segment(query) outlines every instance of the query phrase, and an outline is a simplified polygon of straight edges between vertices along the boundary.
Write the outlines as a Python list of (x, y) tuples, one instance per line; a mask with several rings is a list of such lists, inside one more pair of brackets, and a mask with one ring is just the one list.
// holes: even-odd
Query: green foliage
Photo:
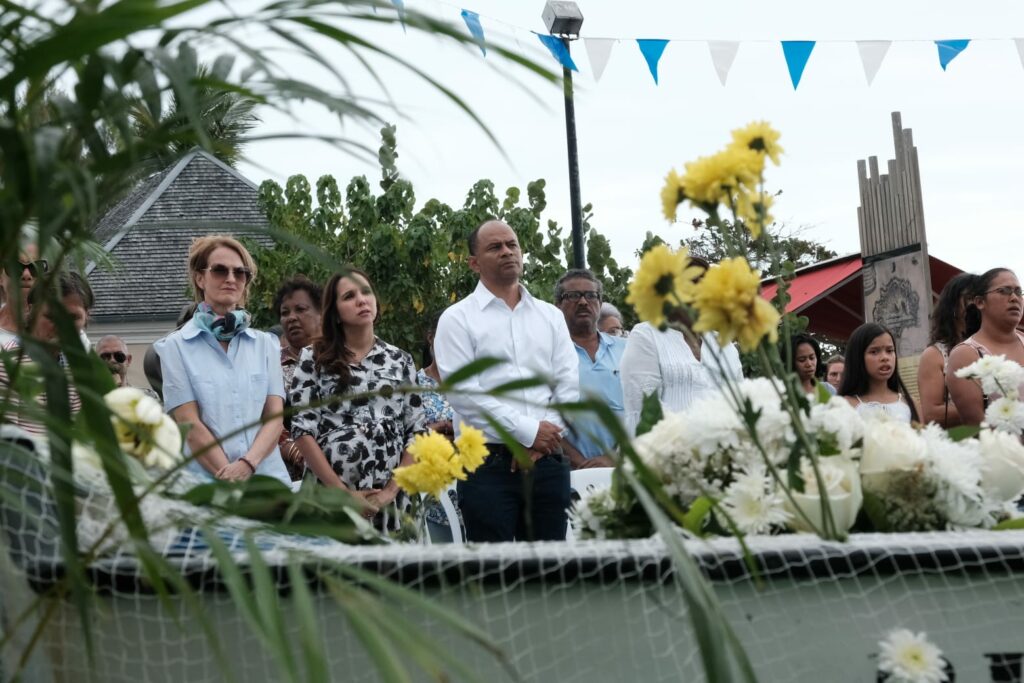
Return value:
[[(498, 218), (509, 224), (517, 234), (524, 253), (524, 283), (537, 298), (552, 302), (555, 282), (569, 268), (571, 243), (555, 220), (541, 221), (546, 206), (545, 181), (541, 179), (526, 184), (525, 201), (521, 189), (511, 186), (499, 197), (491, 180), (479, 180), (469, 191), (460, 209), (432, 198), (417, 209), (413, 185), (398, 174), (396, 128), (392, 124), (381, 129), (382, 142), (378, 155), (381, 171), (378, 194), (363, 175), (349, 181), (343, 197), (333, 176), (321, 176), (314, 192), (305, 176), (291, 176), (284, 187), (267, 180), (260, 187), (260, 202), (280, 242), (310, 244), (316, 249), (265, 248), (250, 240), (249, 244), (260, 273), (248, 304), (258, 325), (269, 326), (277, 323), (277, 312), (271, 310), (274, 295), (281, 282), (300, 273), (323, 284), (335, 269), (316, 255), (321, 252), (366, 271), (376, 289), (381, 315), (376, 333), (389, 342), (417, 354), (424, 343), (428, 317), (470, 293), (478, 280), (468, 265), (467, 235), (488, 218)], [(609, 241), (585, 222), (589, 266), (605, 285), (606, 299), (623, 309), (627, 285), (633, 274), (628, 268), (620, 268), (611, 255)], [(591, 206), (585, 206), (585, 217), (589, 220)]]

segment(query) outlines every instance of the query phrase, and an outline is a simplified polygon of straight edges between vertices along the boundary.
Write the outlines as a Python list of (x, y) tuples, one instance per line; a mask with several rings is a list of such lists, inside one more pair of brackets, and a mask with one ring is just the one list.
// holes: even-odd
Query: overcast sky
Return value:
[[(582, 42), (572, 45), (579, 72), (576, 103), (583, 202), (594, 203), (593, 225), (610, 238), (616, 258), (631, 266), (646, 230), (676, 240), (689, 229), (685, 224), (669, 225), (661, 216), (659, 193), (666, 171), (723, 146), (733, 128), (764, 118), (782, 132), (783, 164), (769, 171), (768, 187), (782, 190), (774, 215), (788, 224), (809, 226), (807, 234), (842, 254), (858, 250), (856, 161), (875, 154), (884, 160), (893, 157), (890, 111), (900, 110), (918, 145), (930, 253), (965, 269), (979, 271), (995, 265), (1024, 266), (1021, 197), (1024, 186), (1024, 68), (1013, 38), (1024, 38), (1024, 3), (1010, 1), (870, 0), (842, 3), (729, 0), (711, 2), (580, 0), (585, 20), (581, 36), (619, 38), (601, 80), (596, 83)], [(405, 71), (383, 64), (380, 71), (398, 108), (399, 171), (413, 182), (420, 204), (433, 197), (458, 207), (476, 179), (491, 178), (500, 190), (544, 177), (548, 183), (548, 217), (570, 226), (562, 90), (490, 56), (392, 25), (369, 33), (382, 47), (422, 68), (464, 97), (495, 135), (508, 157), (504, 157), (464, 113)], [(353, 174), (377, 175), (377, 167), (316, 143), (291, 141), (253, 145), (242, 171), (257, 182), (269, 176), (281, 182), (294, 173), (335, 175), (343, 186)], [(466, 0), (465, 8), (478, 12), (487, 37), (557, 68), (529, 30), (542, 31), (542, 1)], [(818, 40), (797, 92), (791, 85), (779, 40)], [(337, 121), (311, 107), (300, 109), (301, 125), (269, 116), (264, 130), (301, 128), (308, 132), (338, 134)], [(872, 85), (868, 87), (854, 40), (895, 40)], [(725, 88), (717, 81), (706, 40), (736, 40), (742, 43)], [(634, 38), (672, 38), (660, 62), (660, 85), (654, 85)], [(975, 39), (943, 73), (933, 39)], [(406, 6), (461, 24), (458, 5), (426, 0), (406, 0)], [(381, 93), (357, 66), (337, 55), (355, 86), (373, 97)], [(350, 126), (344, 132), (376, 148), (376, 133)]]

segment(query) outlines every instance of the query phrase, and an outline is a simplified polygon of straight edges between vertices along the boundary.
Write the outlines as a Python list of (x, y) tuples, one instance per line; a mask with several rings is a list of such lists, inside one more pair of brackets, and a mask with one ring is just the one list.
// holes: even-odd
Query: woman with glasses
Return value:
[(0, 264), (0, 278), (4, 299), (4, 306), (0, 310), (0, 345), (9, 344), (17, 338), (25, 323), (28, 307), (28, 295), (39, 276), (48, 271), (48, 261), (38, 258), (37, 246), (30, 244), (18, 255), (17, 266), (13, 274), (8, 272), (10, 267), (7, 263)]
[(246, 480), (254, 474), (270, 476), (290, 485), (290, 479), (277, 446), (281, 431), (284, 391), (280, 360), (280, 343), (275, 336), (250, 328), (250, 314), (242, 308), (257, 269), (243, 245), (229, 236), (208, 236), (193, 242), (188, 261), (190, 281), (198, 304), (194, 315), (184, 326), (153, 345), (161, 361), (165, 408), (178, 423), (191, 425), (186, 440), (186, 452), (198, 454), (191, 464), (192, 470), (223, 480)]
[(979, 425), (985, 418), (984, 411), (995, 395), (985, 395), (977, 381), (956, 377), (956, 372), (985, 356), (995, 353), (1024, 366), (1024, 335), (1016, 329), (1024, 311), (1024, 300), (1019, 280), (1012, 270), (1004, 268), (994, 268), (977, 277), (968, 291), (968, 301), (965, 313), (965, 323), (968, 330), (977, 329), (977, 331), (955, 347), (950, 353), (947, 377), (949, 391), (962, 423), (966, 425)]
[(420, 395), (396, 390), (415, 385), (415, 367), (410, 354), (375, 337), (374, 325), (378, 317), (377, 301), (367, 274), (350, 267), (345, 272), (333, 275), (324, 288), (321, 333), (311, 346), (303, 349), (289, 391), (290, 404), (300, 410), (292, 416), (291, 434), (307, 465), (324, 485), (348, 491), (364, 503), (363, 514), (380, 529), (395, 530), (400, 525), (396, 511), (406, 504), (392, 475), (396, 467), (413, 463), (408, 449), (417, 434), (427, 431), (425, 416)]

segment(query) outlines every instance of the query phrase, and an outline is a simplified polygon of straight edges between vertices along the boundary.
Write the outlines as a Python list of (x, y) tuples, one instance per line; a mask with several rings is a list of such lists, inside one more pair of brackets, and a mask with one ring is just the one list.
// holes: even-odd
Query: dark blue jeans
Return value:
[(512, 454), (504, 445), (487, 444), (491, 453), (482, 465), (464, 481), (458, 483), (458, 495), (465, 525), (467, 542), (482, 542), (564, 540), (567, 526), (567, 510), (570, 504), (570, 469), (567, 459), (561, 455), (549, 455), (538, 460), (530, 470), (511, 472)]

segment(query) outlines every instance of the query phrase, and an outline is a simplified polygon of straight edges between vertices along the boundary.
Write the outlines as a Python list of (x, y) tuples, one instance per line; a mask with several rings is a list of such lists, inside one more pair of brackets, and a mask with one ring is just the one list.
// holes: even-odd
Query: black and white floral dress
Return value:
[[(347, 487), (358, 490), (381, 489), (390, 481), (393, 471), (400, 463), (403, 450), (412, 444), (415, 434), (427, 431), (421, 397), (415, 393), (392, 392), (397, 387), (415, 385), (415, 366), (409, 353), (377, 339), (362, 362), (350, 364), (349, 386), (341, 386), (341, 379), (337, 374), (323, 372), (315, 366), (311, 347), (302, 350), (289, 390), (289, 402), (294, 408), (306, 407), (292, 416), (291, 435), (294, 441), (307, 434), (315, 439), (336, 473)], [(399, 522), (391, 514), (378, 515), (377, 526), (394, 530)], [(367, 392), (381, 392), (373, 396), (345, 400), (345, 394), (361, 394)], [(403, 492), (395, 501), (400, 509), (409, 503)], [(337, 397), (343, 400), (318, 405), (331, 397)]]

